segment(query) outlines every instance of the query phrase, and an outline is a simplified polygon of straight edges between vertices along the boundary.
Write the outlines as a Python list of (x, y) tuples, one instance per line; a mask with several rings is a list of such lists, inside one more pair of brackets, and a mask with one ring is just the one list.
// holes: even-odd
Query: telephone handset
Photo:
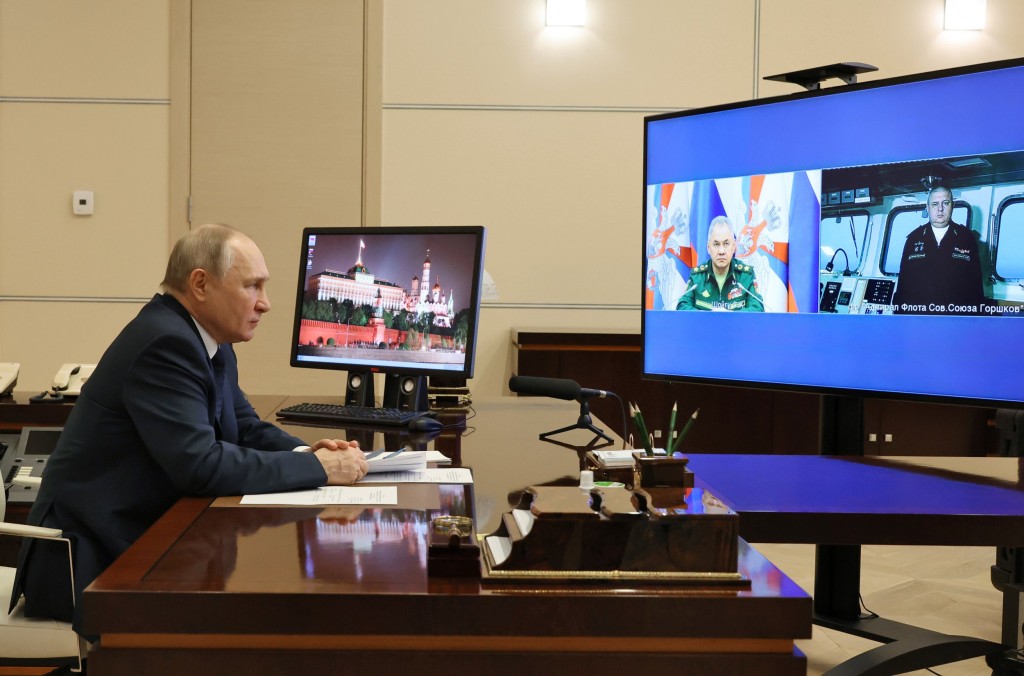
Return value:
[(63, 364), (54, 377), (52, 388), (55, 393), (59, 393), (65, 396), (78, 396), (81, 392), (82, 387), (91, 375), (95, 369), (97, 365), (71, 364)]
[(67, 397), (76, 397), (80, 395), (82, 388), (95, 369), (97, 365), (79, 364), (63, 364), (54, 377), (53, 383), (50, 390), (41, 393), (30, 398), (31, 403), (60, 403)]
[(17, 383), (20, 367), (20, 363), (0, 363), (0, 397), (10, 394)]

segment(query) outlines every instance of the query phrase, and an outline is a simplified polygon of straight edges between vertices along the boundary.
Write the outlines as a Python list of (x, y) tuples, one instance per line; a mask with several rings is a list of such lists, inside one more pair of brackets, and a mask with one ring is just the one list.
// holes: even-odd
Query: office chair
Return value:
[[(20, 600), (14, 610), (8, 614), (15, 573), (15, 568), (0, 566), (0, 674), (33, 673), (26, 669), (38, 668), (54, 670), (62, 668), (77, 672), (82, 671), (82, 661), (87, 645), (72, 628), (70, 623), (34, 618), (26, 618), (23, 611), (24, 599)], [(2, 522), (6, 506), (6, 498), (0, 501), (0, 535), (6, 535), (64, 542), (68, 549), (70, 568), (71, 564), (70, 541), (57, 529)], [(14, 483), (24, 485), (38, 483), (39, 477), (15, 478)]]

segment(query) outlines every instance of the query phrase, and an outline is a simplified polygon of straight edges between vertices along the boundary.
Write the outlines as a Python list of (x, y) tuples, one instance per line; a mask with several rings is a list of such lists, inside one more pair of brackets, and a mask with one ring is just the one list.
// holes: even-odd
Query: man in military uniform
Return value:
[(927, 202), (929, 222), (915, 229), (908, 235), (903, 249), (897, 287), (893, 300), (896, 314), (981, 314), (984, 301), (982, 271), (977, 241), (969, 229), (952, 221), (953, 197), (951, 191), (943, 186), (934, 186), (929, 192)]
[(725, 216), (717, 216), (710, 222), (707, 244), (710, 260), (692, 270), (689, 282), (677, 305), (677, 310), (735, 311), (764, 312), (764, 306), (753, 268), (735, 260), (736, 240), (731, 222)]

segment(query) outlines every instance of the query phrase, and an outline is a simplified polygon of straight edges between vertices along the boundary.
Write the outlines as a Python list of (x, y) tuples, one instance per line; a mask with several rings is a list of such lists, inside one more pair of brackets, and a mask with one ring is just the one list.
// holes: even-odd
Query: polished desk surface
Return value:
[(1022, 460), (1018, 458), (936, 457), (874, 457), (690, 454), (690, 465), (700, 486), (706, 488), (740, 514), (740, 533), (747, 541), (831, 544), (971, 545), (1024, 546), (1024, 484), (1021, 480)]
[[(183, 499), (84, 592), (86, 628), (102, 636), (101, 647), (90, 659), (91, 673), (126, 673), (144, 663), (151, 674), (174, 669), (210, 669), (243, 665), (241, 651), (262, 650), (262, 660), (343, 657), (349, 665), (362, 664), (380, 673), (435, 673), (441, 664), (465, 665), (469, 655), (490, 673), (521, 673), (523, 669), (586, 668), (594, 673), (617, 673), (629, 666), (655, 673), (676, 673), (682, 664), (704, 673), (742, 673), (756, 666), (759, 673), (803, 673), (805, 665), (792, 640), (810, 636), (810, 597), (752, 547), (740, 542), (740, 571), (752, 581), (749, 587), (692, 586), (571, 586), (482, 583), (479, 579), (427, 576), (428, 530), (432, 515), (466, 513), (475, 503), (478, 534), (495, 530), (511, 490), (560, 478), (577, 481), (581, 454), (537, 439), (539, 433), (576, 419), (578, 405), (539, 399), (508, 398), (474, 402), (475, 414), (462, 429), (447, 430), (428, 443), (473, 470), (475, 483), (467, 490), (461, 486), (400, 486), (399, 508), (349, 508), (243, 507), (234, 499)], [(364, 447), (392, 446), (403, 434), (284, 425), (307, 441), (327, 436), (357, 437)], [(585, 444), (590, 436), (581, 432), (577, 443)], [(499, 670), (494, 655), (506, 656)]]
[(18, 390), (6, 396), (0, 397), (0, 431), (17, 434), (22, 427), (33, 426), (64, 426), (73, 404), (73, 398), (65, 399), (58, 402), (54, 400), (35, 403), (31, 402), (31, 397), (39, 394), (39, 392), (27, 392)]

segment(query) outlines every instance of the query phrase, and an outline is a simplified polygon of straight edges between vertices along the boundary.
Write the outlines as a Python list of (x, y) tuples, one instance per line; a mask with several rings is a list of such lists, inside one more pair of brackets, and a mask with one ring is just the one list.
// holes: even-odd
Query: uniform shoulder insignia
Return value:
[(705, 263), (700, 265), (693, 269), (694, 272), (702, 272), (706, 270), (707, 268), (707, 264)]
[(749, 265), (741, 263), (737, 263), (737, 269), (740, 271), (746, 272), (751, 270), (751, 267)]

